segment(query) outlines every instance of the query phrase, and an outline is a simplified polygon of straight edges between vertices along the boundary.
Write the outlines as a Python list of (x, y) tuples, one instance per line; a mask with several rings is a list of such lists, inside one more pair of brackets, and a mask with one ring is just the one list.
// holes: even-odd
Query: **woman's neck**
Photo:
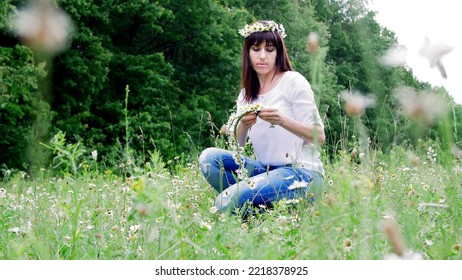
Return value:
[(279, 82), (283, 75), (283, 72), (278, 72), (276, 73), (270, 73), (266, 75), (258, 76), (259, 81), (260, 85), (260, 89), (259, 94), (262, 95), (272, 90)]

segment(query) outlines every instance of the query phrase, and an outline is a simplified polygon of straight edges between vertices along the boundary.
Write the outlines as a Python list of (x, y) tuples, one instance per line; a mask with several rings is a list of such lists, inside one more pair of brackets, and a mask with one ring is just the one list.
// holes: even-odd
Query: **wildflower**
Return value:
[(352, 93), (347, 91), (343, 91), (340, 96), (346, 102), (345, 106), (345, 110), (349, 115), (354, 116), (360, 116), (364, 114), (366, 108), (374, 107), (375, 103), (375, 99), (372, 97), (363, 95), (358, 92), (354, 92)]
[(14, 32), (23, 40), (25, 44), (29, 45), (36, 51), (40, 53), (53, 54), (60, 52), (67, 46), (69, 36), (73, 30), (73, 25), (71, 20), (67, 14), (59, 8), (54, 5), (54, 1), (46, 0), (30, 0), (26, 7), (20, 10), (19, 10), (12, 23)]
[(0, 188), (0, 198), (2, 198), (6, 197), (7, 192), (6, 189), (2, 188)]
[(451, 147), (451, 151), (454, 156), (458, 159), (461, 160), (462, 158), (462, 152), (454, 143)]
[(209, 210), (210, 213), (213, 214), (217, 213), (218, 212), (218, 208), (216, 206), (212, 206)]
[(415, 92), (413, 88), (407, 87), (399, 87), (395, 92), (395, 96), (403, 109), (403, 113), (408, 117), (414, 120), (428, 125), (433, 123), (435, 119), (441, 115), (446, 112), (447, 106), (440, 97), (436, 95), (429, 92), (425, 92), (419, 93)]
[(263, 106), (259, 103), (254, 103), (252, 104), (248, 104), (241, 106), (237, 108), (236, 112), (232, 113), (226, 125), (227, 130), (230, 135), (230, 136), (234, 136), (234, 139), (236, 139), (237, 127), (240, 121), (246, 114), (250, 112), (254, 112), (256, 115), (262, 108), (263, 110)]
[(435, 243), (431, 240), (427, 240), (429, 239), (425, 240), (425, 245), (427, 246), (431, 246)]
[(141, 227), (141, 225), (133, 225), (129, 227), (130, 231), (130, 232), (134, 233), (138, 231)]
[(5, 173), (5, 177), (9, 177), (11, 175), (12, 171), (9, 169), (8, 169), (4, 171)]
[(295, 198), (293, 199), (288, 199), (280, 201), (283, 202), (287, 205), (299, 204), (302, 200), (302, 199)]
[(307, 48), (310, 53), (314, 53), (318, 51), (319, 49), (319, 37), (317, 33), (315, 32), (310, 32), (308, 36), (307, 43)]
[(406, 64), (407, 48), (404, 46), (399, 45), (391, 48), (387, 50), (385, 54), (380, 58), (381, 63), (384, 65), (394, 67), (403, 66)]
[(291, 222), (294, 224), (298, 223), (300, 221), (300, 217), (297, 215), (299, 214), (295, 214), (291, 216)]
[(334, 195), (330, 194), (328, 195), (327, 195), (325, 199), (325, 203), (327, 206), (331, 206), (335, 203), (336, 199), (335, 199)]
[(449, 208), (449, 205), (438, 203), (420, 203), (419, 202), (418, 207), (422, 209), (425, 207), (429, 207), (444, 208)]
[(260, 181), (264, 180), (264, 178), (262, 177), (255, 177), (251, 179), (250, 178), (249, 183), (250, 189), (255, 189)]
[(286, 216), (279, 216), (276, 220), (278, 224), (282, 227), (283, 227), (287, 226), (288, 222), (288, 220)]
[(93, 150), (91, 153), (91, 155), (94, 161), (98, 161), (97, 160), (98, 153), (97, 150)]
[(228, 128), (226, 124), (224, 124), (220, 129), (219, 133), (221, 134), (219, 135), (227, 135), (228, 133)]
[(457, 243), (453, 245), (451, 249), (456, 253), (462, 250), (462, 246), (458, 243)]
[(346, 238), (343, 242), (344, 246), (344, 250), (347, 252), (351, 251), (353, 247), (353, 243), (351, 239), (350, 238)]
[(200, 228), (205, 229), (210, 231), (212, 229), (212, 225), (209, 223), (205, 221), (201, 221), (200, 224)]
[(304, 188), (308, 187), (308, 183), (304, 181), (294, 181), (293, 184), (288, 187), (288, 190), (298, 189), (300, 188)]
[(277, 24), (276, 22), (272, 21), (268, 21), (266, 22), (256, 22), (252, 24), (246, 24), (243, 29), (239, 29), (239, 34), (246, 38), (247, 37), (251, 34), (255, 32), (264, 32), (271, 31), (279, 33), (279, 34), (283, 39), (287, 36), (285, 32), (285, 30), (282, 24)]
[(141, 203), (136, 205), (136, 210), (140, 216), (146, 216), (148, 212), (148, 207), (144, 204)]
[(9, 227), (8, 232), (11, 232), (17, 234), (22, 230), (18, 227), (12, 227), (14, 228), (10, 228)]
[(419, 54), (424, 57), (429, 61), (430, 67), (437, 67), (440, 72), (442, 77), (446, 80), (447, 76), (446, 71), (442, 62), (442, 58), (453, 50), (453, 47), (441, 42), (431, 42), (429, 38), (425, 38), (424, 44), (421, 48), (418, 53)]
[(416, 154), (411, 151), (407, 151), (406, 154), (407, 158), (411, 164), (415, 166), (419, 165), (420, 161), (420, 156), (419, 158)]

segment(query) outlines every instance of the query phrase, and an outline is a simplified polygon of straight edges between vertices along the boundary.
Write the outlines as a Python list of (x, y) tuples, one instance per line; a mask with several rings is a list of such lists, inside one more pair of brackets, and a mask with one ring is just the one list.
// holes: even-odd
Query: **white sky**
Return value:
[[(454, 99), (457, 103), (462, 104), (462, 62), (462, 16), (461, 11), (458, 7), (461, 3), (457, 0), (371, 0), (370, 6), (370, 10), (378, 12), (376, 19), (381, 25), (395, 32), (398, 42), (403, 45), (408, 49), (407, 62), (408, 66), (412, 68), (414, 74), (419, 81), (427, 82), (434, 86), (443, 86)], [(427, 60), (423, 57), (417, 54), (424, 41), (424, 37), (428, 37), (431, 41), (444, 43), (455, 48), (449, 53), (443, 57), (442, 61), (445, 66), (447, 74), (447, 79), (443, 79), (437, 68), (430, 68)]]

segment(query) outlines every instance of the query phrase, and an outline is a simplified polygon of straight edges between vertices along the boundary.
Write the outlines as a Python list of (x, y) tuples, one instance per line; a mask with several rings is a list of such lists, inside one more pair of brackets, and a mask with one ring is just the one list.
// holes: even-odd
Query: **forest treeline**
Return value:
[[(69, 48), (58, 55), (47, 65), (37, 59), (29, 47), (22, 45), (11, 29), (9, 16), (27, 2), (22, 0), (3, 0), (0, 4), (0, 147), (2, 153), (0, 164), (5, 168), (27, 169), (35, 155), (30, 153), (30, 145), (35, 141), (47, 141), (59, 131), (64, 132), (69, 143), (79, 143), (89, 151), (97, 149), (99, 159), (109, 166), (117, 164), (126, 145), (136, 154), (143, 155), (150, 150), (156, 150), (166, 159), (195, 157), (203, 148), (214, 144), (214, 136), (218, 136), (220, 126), (226, 122), (240, 88), (240, 67), (243, 38), (238, 33), (239, 28), (258, 19), (270, 19), (283, 24), (288, 35), (285, 39), (293, 66), (311, 82), (326, 127), (327, 139), (325, 148), (327, 155), (334, 156), (340, 150), (348, 149), (355, 136), (355, 120), (345, 114), (339, 94), (345, 90), (356, 91), (374, 96), (377, 105), (368, 109), (362, 119), (367, 130), (371, 146), (385, 151), (394, 145), (408, 142), (416, 127), (399, 110), (397, 101), (393, 96), (394, 90), (401, 86), (409, 86), (417, 91), (430, 90), (440, 95), (451, 107), (444, 121), (451, 126), (450, 133), (440, 129), (441, 123), (437, 122), (426, 128), (424, 134), (432, 139), (443, 142), (449, 137), (456, 142), (462, 132), (458, 119), (462, 118), (462, 111), (445, 90), (417, 80), (409, 68), (383, 66), (378, 58), (398, 43), (395, 34), (378, 23), (366, 0), (278, 0), (274, 1), (252, 0), (130, 0), (59, 0), (55, 2), (71, 17), (75, 26)], [(316, 52), (307, 52), (307, 37), (310, 32), (318, 33), (320, 46)], [(45, 136), (31, 128), (42, 124)], [(39, 94), (44, 88), (49, 89), (48, 94)]]

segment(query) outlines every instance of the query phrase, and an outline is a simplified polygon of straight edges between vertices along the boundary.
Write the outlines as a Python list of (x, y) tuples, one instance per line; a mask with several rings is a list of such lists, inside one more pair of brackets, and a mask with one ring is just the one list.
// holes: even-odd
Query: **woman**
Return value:
[[(249, 112), (241, 118), (234, 133), (239, 146), (244, 146), (249, 137), (256, 156), (256, 160), (242, 156), (240, 161), (235, 161), (236, 152), (215, 148), (206, 148), (199, 157), (200, 168), (206, 179), (219, 193), (215, 206), (222, 211), (240, 209), (246, 205), (257, 207), (271, 207), (276, 200), (312, 197), (313, 188), (319, 188), (323, 182), (324, 174), (323, 165), (320, 159), (320, 147), (325, 139), (323, 122), (320, 117), (309, 82), (300, 74), (292, 69), (283, 39), (286, 35), (283, 26), (272, 21), (259, 21), (240, 29), (239, 33), (245, 37), (242, 64), (242, 89), (237, 100), (238, 108), (251, 104), (258, 104), (263, 109)], [(236, 180), (236, 173), (239, 169), (238, 163), (242, 163), (249, 175), (249, 180)]]

